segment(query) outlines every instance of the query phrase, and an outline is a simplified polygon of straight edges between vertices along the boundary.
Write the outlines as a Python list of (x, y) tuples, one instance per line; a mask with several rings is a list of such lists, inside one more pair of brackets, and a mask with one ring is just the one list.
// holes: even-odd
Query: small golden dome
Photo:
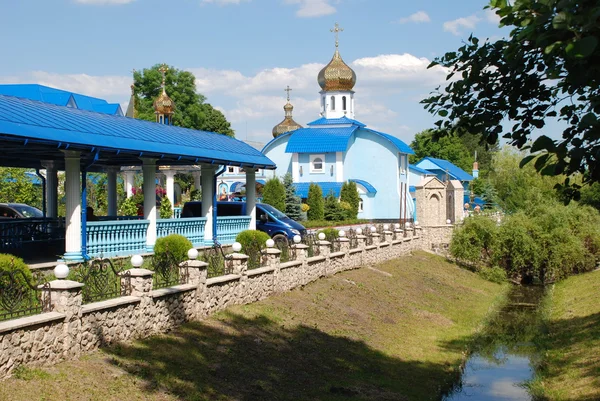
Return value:
[(342, 59), (337, 48), (330, 62), (318, 73), (318, 83), (323, 91), (351, 91), (356, 83), (356, 74)]
[(175, 109), (175, 105), (173, 101), (167, 94), (163, 86), (163, 90), (160, 96), (153, 103), (156, 114), (170, 115), (174, 113)]
[(275, 126), (272, 131), (273, 137), (275, 138), (283, 134), (303, 127), (293, 120), (292, 113), (293, 108), (292, 104), (288, 101), (284, 107), (285, 112), (285, 116), (284, 120)]

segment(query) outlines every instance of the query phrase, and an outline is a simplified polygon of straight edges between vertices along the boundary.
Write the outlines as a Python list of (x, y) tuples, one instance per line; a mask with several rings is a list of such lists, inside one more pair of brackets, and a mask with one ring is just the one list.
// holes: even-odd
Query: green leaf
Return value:
[(438, 114), (442, 117), (446, 117), (448, 115), (448, 111), (443, 109), (439, 111)]
[(595, 50), (598, 44), (598, 39), (592, 36), (588, 36), (574, 42), (569, 43), (566, 48), (566, 52), (569, 56), (577, 58), (582, 58), (589, 57)]
[(550, 138), (544, 135), (543, 135), (536, 139), (531, 148), (531, 152), (533, 153), (542, 150), (546, 150), (550, 151), (554, 149), (555, 145), (553, 140)]
[(597, 119), (596, 115), (593, 113), (588, 113), (582, 117), (580, 124), (584, 126), (591, 126), (596, 125), (598, 120)]
[(560, 12), (553, 18), (552, 22), (553, 28), (558, 30), (567, 29), (568, 27), (568, 17), (566, 13), (564, 12)]
[(491, 8), (505, 8), (507, 5), (507, 0), (491, 0), (489, 4)]
[(519, 164), (519, 167), (522, 168), (532, 160), (536, 158), (538, 156), (536, 155), (529, 155), (525, 157), (524, 157)]

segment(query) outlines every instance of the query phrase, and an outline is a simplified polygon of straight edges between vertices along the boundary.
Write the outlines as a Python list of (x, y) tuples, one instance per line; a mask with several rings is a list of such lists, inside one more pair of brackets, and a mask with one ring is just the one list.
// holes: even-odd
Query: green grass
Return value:
[(537, 378), (530, 385), (531, 390), (537, 399), (559, 401), (587, 401), (600, 400), (600, 303), (598, 299), (600, 292), (600, 270), (577, 276), (571, 277), (555, 285), (548, 294), (544, 302), (547, 332), (541, 340), (542, 359), (539, 365)]
[(170, 333), (104, 349), (75, 361), (60, 364), (45, 370), (51, 378), (29, 380), (26, 386), (19, 378), (8, 379), (0, 387), (0, 399), (23, 400), (37, 399), (58, 400), (393, 400), (437, 400), (442, 392), (455, 382), (469, 341), (495, 304), (503, 297), (506, 287), (483, 280), (478, 275), (459, 268), (434, 255), (419, 253), (412, 256), (381, 264), (372, 269), (365, 268), (346, 272), (253, 304), (233, 307), (205, 321), (189, 323)]

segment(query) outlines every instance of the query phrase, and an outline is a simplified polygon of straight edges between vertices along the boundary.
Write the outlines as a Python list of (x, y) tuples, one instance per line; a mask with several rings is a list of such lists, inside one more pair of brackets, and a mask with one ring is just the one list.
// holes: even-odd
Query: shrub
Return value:
[(324, 220), (324, 207), (323, 196), (322, 192), (321, 187), (316, 184), (311, 183), (309, 187), (307, 202), (309, 209), (307, 213), (309, 220)]
[(307, 213), (310, 208), (309, 204), (303, 203), (301, 205), (301, 211)]
[(187, 251), (193, 247), (191, 242), (184, 236), (177, 234), (171, 234), (167, 236), (157, 239), (154, 249), (154, 259), (159, 263), (169, 260), (167, 254), (171, 254), (175, 263), (180, 263), (187, 260)]
[(507, 273), (503, 268), (496, 266), (492, 267), (484, 267), (479, 271), (479, 275), (486, 280), (496, 283), (502, 283), (506, 282), (507, 278)]
[(497, 228), (495, 222), (486, 217), (480, 216), (475, 216), (466, 220), (464, 225), (455, 231), (450, 246), (450, 253), (461, 261), (467, 263), (476, 268), (491, 261), (493, 257), (493, 253), (497, 245)]
[(127, 198), (123, 201), (119, 210), (119, 215), (124, 216), (136, 216), (138, 212), (138, 207), (133, 198), (129, 197), (130, 198)]
[(348, 219), (356, 219), (358, 214), (360, 199), (357, 188), (355, 182), (350, 181), (344, 183), (341, 190), (340, 195), (340, 200), (347, 203), (350, 207), (348, 208), (344, 208)]
[(268, 234), (257, 230), (246, 230), (239, 233), (236, 237), (236, 242), (239, 242), (242, 246), (241, 252), (249, 256), (248, 263), (248, 268), (253, 269), (261, 266), (261, 250), (266, 249), (266, 241), (271, 238)]
[(22, 259), (10, 254), (0, 254), (0, 273), (18, 271), (22, 273), (13, 274), (14, 281), (5, 275), (0, 275), (0, 288), (3, 290), (10, 286), (14, 286), (14, 282), (18, 283), (19, 286), (24, 287), (28, 284), (33, 286), (33, 277), (29, 268)]
[(345, 211), (341, 208), (338, 200), (334, 195), (333, 191), (329, 191), (331, 192), (326, 196), (324, 203), (324, 216), (325, 220), (330, 221), (336, 221), (345, 219), (346, 217)]
[(319, 230), (318, 229), (317, 236), (320, 232), (325, 234), (325, 240), (328, 241), (332, 242), (336, 240), (339, 236), (339, 230), (335, 228), (329, 227), (330, 228), (326, 228)]
[(285, 212), (286, 208), (286, 197), (285, 188), (277, 176), (268, 180), (264, 186), (262, 195), (263, 197), (262, 202), (270, 205), (283, 212)]
[(164, 196), (161, 200), (159, 213), (161, 219), (168, 219), (172, 217), (173, 217), (173, 212), (171, 203), (168, 197)]

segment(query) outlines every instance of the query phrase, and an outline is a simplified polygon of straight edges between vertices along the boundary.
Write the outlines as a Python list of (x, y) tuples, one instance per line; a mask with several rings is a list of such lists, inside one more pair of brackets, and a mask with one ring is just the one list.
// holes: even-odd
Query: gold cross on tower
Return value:
[(162, 85), (163, 89), (165, 85), (165, 75), (168, 70), (168, 68), (166, 64), (163, 64), (159, 69), (162, 75)]
[(335, 40), (336, 38), (335, 44), (336, 48), (338, 47), (339, 43), (339, 32), (343, 32), (344, 29), (339, 27), (338, 23), (336, 21), (334, 28), (329, 30), (335, 34)]
[(289, 103), (290, 99), (290, 91), (292, 90), (289, 86), (289, 85), (283, 90), (287, 92), (287, 100)]

